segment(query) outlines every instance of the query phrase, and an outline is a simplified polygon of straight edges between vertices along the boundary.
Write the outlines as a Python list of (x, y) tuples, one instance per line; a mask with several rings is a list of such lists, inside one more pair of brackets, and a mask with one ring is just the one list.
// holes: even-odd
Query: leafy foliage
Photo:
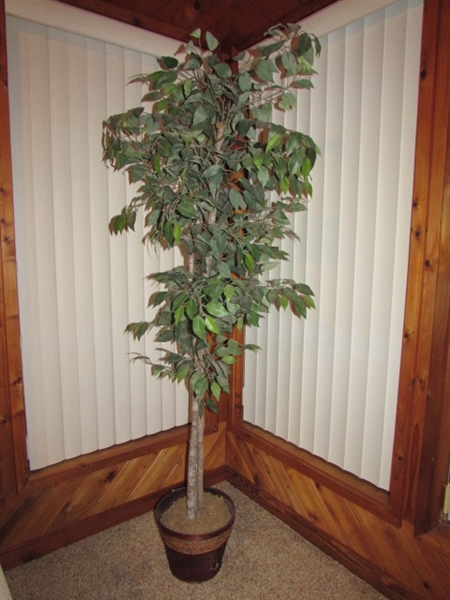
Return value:
[[(307, 285), (288, 279), (268, 279), (264, 274), (289, 257), (278, 245), (284, 237), (297, 238), (290, 225), (289, 214), (304, 210), (312, 191), (310, 175), (319, 150), (310, 137), (272, 122), (273, 109), (288, 111), (296, 106), (295, 88), (310, 88), (314, 56), (321, 51), (318, 40), (294, 25), (269, 31), (270, 41), (238, 56), (232, 67), (217, 54), (218, 42), (212, 34), (206, 33), (206, 50), (191, 41), (183, 47), (182, 57), (160, 57), (160, 70), (135, 77), (132, 81), (147, 87), (142, 103), (151, 103), (147, 111), (141, 106), (111, 117), (103, 125), (103, 159), (115, 169), (127, 171), (130, 183), (140, 183), (136, 196), (110, 223), (111, 232), (117, 234), (134, 229), (137, 214), (142, 208), (145, 226), (144, 242), (171, 248), (179, 245), (185, 259), (185, 266), (149, 276), (164, 288), (150, 298), (149, 305), (159, 309), (152, 322), (129, 323), (127, 331), (138, 339), (155, 327), (157, 342), (175, 344), (176, 351), (165, 350), (161, 363), (153, 365), (153, 374), (180, 382), (188, 380), (195, 396), (214, 411), (222, 391), (228, 392), (230, 368), (244, 349), (257, 350), (256, 346), (239, 344), (232, 336), (235, 327), (240, 331), (245, 325), (256, 326), (271, 306), (291, 307), (300, 317), (306, 317), (308, 308), (314, 308), (313, 293)], [(201, 33), (197, 30), (191, 36), (200, 42)]]

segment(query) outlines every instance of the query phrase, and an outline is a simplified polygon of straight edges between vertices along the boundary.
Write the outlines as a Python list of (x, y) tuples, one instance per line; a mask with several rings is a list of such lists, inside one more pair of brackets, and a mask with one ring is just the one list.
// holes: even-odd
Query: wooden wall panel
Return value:
[(27, 460), (25, 444), (25, 417), (23, 395), (19, 316), (16, 267), (12, 180), (8, 86), (6, 48), (6, 24), (4, 8), (4, 0), (0, 0), (0, 494), (10, 488), (24, 485), (26, 478)]
[[(171, 446), (168, 434), (150, 436), (147, 451), (141, 441), (140, 454), (119, 460), (115, 459), (112, 451), (103, 451), (99, 460), (99, 453), (83, 458), (84, 469), (80, 467), (81, 461), (76, 459), (69, 470), (66, 465), (43, 470), (42, 474), (35, 476), (20, 494), (12, 493), (0, 501), (0, 563), (6, 569), (41, 555), (137, 515), (151, 510), (158, 499), (167, 491), (185, 483), (186, 430), (184, 426), (184, 441), (180, 442), (178, 431), (172, 438), (178, 442)], [(221, 424), (216, 431), (205, 436), (205, 468), (207, 485), (225, 479), (225, 424)], [(158, 439), (163, 437), (163, 445)]]
[(450, 587), (450, 571), (448, 561), (450, 554), (450, 544), (437, 550), (431, 547), (424, 539), (414, 537), (414, 527), (405, 521), (400, 528), (387, 521), (359, 503), (354, 502), (280, 459), (261, 449), (255, 432), (254, 444), (250, 435), (244, 436), (228, 431), (227, 438), (228, 479), (234, 484), (306, 537), (389, 597), (394, 598), (430, 600), (447, 600)]
[[(450, 127), (450, 2), (426, 0), (424, 5), (415, 170), (412, 210), (409, 265), (398, 404), (390, 489), (391, 495), (391, 509), (398, 514), (402, 512), (408, 519), (422, 522), (419, 531), (424, 531), (436, 525), (443, 496), (442, 486), (440, 501), (434, 496), (434, 523), (427, 519), (432, 496), (425, 499), (425, 506), (418, 506), (423, 487), (435, 488), (442, 476), (434, 480), (432, 473), (437, 456), (436, 439), (442, 444), (445, 440), (438, 428), (448, 410), (449, 400), (445, 393), (445, 387), (440, 384), (449, 375), (445, 373), (445, 357), (439, 357), (442, 363), (439, 367), (432, 351), (448, 352), (449, 334), (448, 304), (449, 292), (449, 237), (442, 224), (450, 203), (448, 138)], [(425, 430), (427, 422), (433, 414), (436, 430)], [(436, 336), (440, 332), (446, 348), (437, 343)], [(447, 441), (446, 462), (442, 467), (448, 473), (448, 445)]]

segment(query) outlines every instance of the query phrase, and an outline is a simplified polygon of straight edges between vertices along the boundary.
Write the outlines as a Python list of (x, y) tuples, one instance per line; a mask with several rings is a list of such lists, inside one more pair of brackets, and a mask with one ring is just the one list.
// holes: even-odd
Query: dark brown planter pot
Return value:
[(165, 547), (170, 569), (173, 575), (182, 581), (201, 582), (213, 578), (220, 570), (225, 549), (235, 518), (235, 512), (234, 503), (228, 495), (221, 491), (214, 488), (206, 488), (205, 491), (215, 495), (220, 496), (224, 499), (230, 511), (230, 520), (222, 527), (213, 531), (200, 534), (187, 534), (174, 531), (161, 524), (161, 517), (173, 502), (186, 495), (186, 487), (173, 491), (162, 498), (155, 507), (155, 519)]

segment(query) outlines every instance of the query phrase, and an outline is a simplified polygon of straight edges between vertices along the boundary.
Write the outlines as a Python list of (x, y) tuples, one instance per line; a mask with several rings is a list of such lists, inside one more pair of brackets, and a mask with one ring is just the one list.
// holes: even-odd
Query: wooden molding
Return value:
[[(256, 443), (254, 435), (245, 439), (237, 433), (227, 431), (227, 479), (280, 518), (390, 598), (433, 600), (447, 600), (450, 583), (450, 537), (443, 529), (438, 537), (435, 532), (416, 537), (413, 525), (404, 520), (401, 524), (389, 522), (383, 514), (377, 514), (372, 504), (363, 502), (360, 495), (351, 496), (351, 489), (343, 493), (343, 481), (336, 486), (332, 480), (320, 481), (315, 470), (306, 474), (297, 461), (293, 464), (288, 457), (270, 445), (263, 448)], [(450, 533), (450, 526), (444, 528)]]
[(13, 205), (11, 152), (10, 137), (8, 86), (6, 44), (6, 26), (4, 0), (0, 0), (0, 276), (0, 357), (1, 361), (0, 374), (0, 488), (10, 488), (13, 484), (19, 491), (25, 485), (28, 475), (28, 464), (26, 452), (26, 430), (23, 391), (18, 298)]
[[(48, 532), (10, 547), (0, 552), (1, 562), (4, 568), (8, 569), (44, 555), (128, 520), (149, 512), (153, 509), (159, 499), (175, 487), (179, 487), (184, 484), (181, 480), (177, 485), (170, 486), (131, 501), (125, 504), (121, 504), (104, 511), (69, 524), (63, 528)], [(225, 466), (206, 472), (205, 475), (205, 483), (209, 487), (225, 479)]]
[(313, 480), (319, 485), (325, 486), (334, 492), (354, 502), (374, 514), (393, 524), (400, 525), (400, 521), (389, 510), (389, 497), (388, 493), (324, 460), (249, 423), (242, 422), (228, 428), (227, 458), (230, 464), (235, 463), (230, 455), (233, 451), (233, 441), (241, 441), (256, 448), (266, 455), (279, 461), (287, 467), (305, 475)]
[[(425, 436), (425, 423), (433, 409), (438, 419), (443, 419), (449, 400), (444, 396), (433, 400), (434, 409), (430, 403), (431, 379), (445, 378), (445, 357), (437, 372), (431, 373), (433, 366), (433, 348), (438, 344), (436, 336), (448, 325), (448, 309), (442, 299), (448, 292), (448, 258), (449, 238), (442, 226), (445, 193), (448, 201), (448, 170), (449, 158), (447, 148), (449, 128), (450, 32), (450, 3), (425, 0), (424, 9), (415, 170), (408, 281), (398, 403), (390, 488), (391, 511), (413, 522), (417, 520), (432, 522), (424, 515), (419, 517), (417, 510), (419, 499), (426, 491), (420, 481), (424, 482), (422, 457), (432, 455), (436, 437), (440, 437), (440, 433), (429, 428)], [(436, 506), (432, 509), (427, 498), (425, 512), (436, 511)], [(438, 299), (438, 278), (441, 291)]]

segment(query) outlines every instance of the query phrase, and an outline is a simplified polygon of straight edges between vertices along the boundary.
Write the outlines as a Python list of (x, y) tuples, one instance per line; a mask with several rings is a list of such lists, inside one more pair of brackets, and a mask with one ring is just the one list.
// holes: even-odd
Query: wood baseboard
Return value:
[(382, 571), (343, 544), (325, 534), (315, 527), (311, 523), (259, 489), (229, 469), (227, 469), (227, 480), (252, 499), (287, 524), (305, 538), (355, 574), (392, 600), (422, 600), (422, 597), (415, 594), (409, 590), (404, 588)]
[[(163, 495), (175, 487), (185, 484), (181, 480), (178, 485), (171, 486), (96, 515), (78, 521), (63, 528), (26, 541), (16, 546), (10, 547), (0, 552), (0, 562), (5, 570), (7, 570), (24, 563), (37, 558), (83, 539), (153, 510), (154, 506)], [(224, 480), (226, 476), (225, 467), (222, 466), (205, 474), (205, 483), (209, 486)]]
[[(28, 484), (19, 493), (11, 492), (0, 500), (0, 564), (7, 569), (52, 551), (151, 510), (156, 502), (166, 491), (184, 484), (186, 477), (186, 444), (185, 435), (183, 431), (170, 434), (159, 434), (132, 447), (111, 449), (109, 457), (107, 451), (47, 469), (31, 476)], [(205, 436), (205, 481), (208, 486), (225, 479), (225, 447), (226, 427), (222, 423), (215, 432)]]
[(229, 429), (227, 433), (227, 479), (298, 532), (388, 597), (394, 600), (447, 600), (450, 587), (450, 564), (441, 544), (446, 544), (445, 536), (433, 545), (415, 534), (413, 525), (405, 520), (400, 524), (387, 518), (387, 511), (380, 511), (371, 498), (366, 502), (356, 489), (349, 488), (345, 476), (340, 484), (336, 477), (327, 478), (327, 473), (308, 468), (292, 459), (292, 455), (278, 444), (272, 445), (268, 439), (261, 440), (259, 433)]

